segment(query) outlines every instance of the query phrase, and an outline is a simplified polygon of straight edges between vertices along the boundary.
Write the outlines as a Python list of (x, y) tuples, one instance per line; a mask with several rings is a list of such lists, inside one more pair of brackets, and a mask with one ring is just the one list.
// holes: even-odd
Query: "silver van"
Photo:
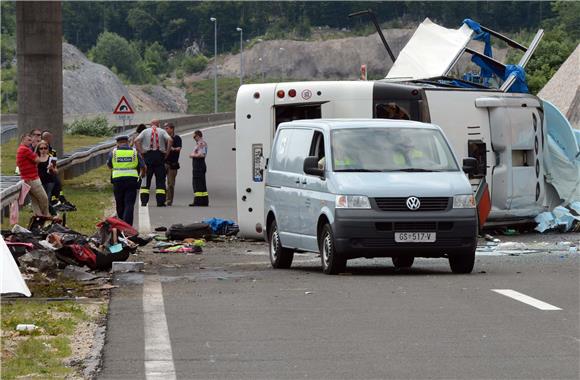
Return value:
[(453, 273), (470, 273), (474, 265), (477, 236), (477, 212), (472, 188), (465, 174), (475, 169), (476, 161), (472, 158), (465, 158), (461, 169), (445, 136), (438, 126), (405, 120), (384, 120), (319, 119), (295, 121), (279, 124), (265, 174), (265, 217), (271, 264), (275, 268), (290, 268), (295, 252), (320, 252), (323, 273), (334, 274), (345, 271), (347, 260), (362, 257), (391, 257), (395, 267), (411, 267), (415, 257), (447, 257)]

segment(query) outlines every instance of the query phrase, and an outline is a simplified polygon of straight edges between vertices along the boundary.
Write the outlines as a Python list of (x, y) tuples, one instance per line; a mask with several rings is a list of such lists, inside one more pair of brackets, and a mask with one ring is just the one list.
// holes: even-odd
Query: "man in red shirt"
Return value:
[(16, 157), (16, 161), (19, 171), (21, 179), (31, 187), (29, 192), (31, 199), (32, 208), (35, 215), (40, 216), (50, 216), (47, 195), (42, 185), (42, 183), (39, 177), (37, 165), (39, 161), (39, 157), (29, 148), (33, 141), (33, 137), (29, 134), (26, 134), (21, 137), (20, 144), (17, 151)]

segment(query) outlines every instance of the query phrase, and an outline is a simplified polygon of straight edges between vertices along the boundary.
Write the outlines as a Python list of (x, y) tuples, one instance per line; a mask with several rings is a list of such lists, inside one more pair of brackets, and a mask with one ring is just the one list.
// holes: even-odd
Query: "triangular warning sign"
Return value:
[(125, 97), (126, 96), (122, 96), (115, 109), (112, 114), (134, 114), (134, 112), (129, 103)]

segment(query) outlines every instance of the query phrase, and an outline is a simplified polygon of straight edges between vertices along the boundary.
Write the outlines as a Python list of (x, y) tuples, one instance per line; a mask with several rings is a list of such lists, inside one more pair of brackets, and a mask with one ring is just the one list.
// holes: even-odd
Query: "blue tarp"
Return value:
[(236, 223), (232, 221), (219, 218), (209, 218), (211, 219), (204, 220), (201, 222), (208, 224), (214, 233), (220, 233), (224, 231), (228, 226), (232, 226)]
[[(483, 41), (485, 45), (484, 48), (484, 55), (492, 58), (492, 51), (490, 33), (482, 31), (480, 24), (471, 19), (466, 19), (462, 22), (470, 27), (476, 34), (472, 40)], [(484, 78), (484, 82), (487, 86), (488, 79), (492, 77), (493, 71), (486, 67), (481, 66), (481, 77)]]
[(490, 70), (504, 81), (505, 81), (511, 76), (515, 76), (515, 81), (508, 91), (512, 93), (530, 93), (526, 81), (526, 77), (524, 69), (518, 65), (506, 65), (505, 68), (497, 68), (487, 64), (483, 59), (477, 56), (473, 56), (471, 60), (480, 67), (484, 68), (484, 67)]

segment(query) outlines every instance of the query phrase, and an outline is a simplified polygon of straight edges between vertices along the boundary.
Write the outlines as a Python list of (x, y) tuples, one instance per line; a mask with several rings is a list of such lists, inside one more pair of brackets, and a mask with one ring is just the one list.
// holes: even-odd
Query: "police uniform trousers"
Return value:
[(205, 177), (207, 168), (206, 167), (205, 158), (192, 158), (192, 183), (194, 195), (194, 199), (193, 206), (209, 206), (209, 200), (208, 193), (206, 185), (206, 177)]
[(156, 196), (157, 206), (164, 206), (166, 199), (166, 189), (165, 185), (166, 177), (166, 172), (164, 160), (165, 160), (165, 154), (158, 150), (153, 151), (147, 151), (144, 155), (144, 159), (147, 166), (147, 173), (145, 185), (141, 187), (140, 194), (140, 198), (142, 205), (148, 205), (151, 183), (153, 175), (155, 175), (156, 185)]
[(113, 190), (116, 203), (116, 210), (118, 218), (119, 218), (131, 225), (133, 224), (134, 207), (137, 195), (138, 185), (138, 181), (134, 178), (122, 178), (116, 179), (113, 183)]

